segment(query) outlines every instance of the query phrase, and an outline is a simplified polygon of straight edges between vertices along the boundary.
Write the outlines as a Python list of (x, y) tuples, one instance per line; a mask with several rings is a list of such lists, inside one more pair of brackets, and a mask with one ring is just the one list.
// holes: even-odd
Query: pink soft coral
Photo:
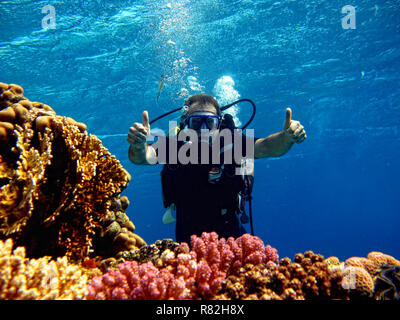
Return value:
[(191, 241), (193, 250), (196, 254), (199, 265), (199, 269), (196, 278), (199, 294), (205, 298), (212, 298), (218, 291), (223, 280), (230, 274), (237, 274), (241, 267), (248, 263), (254, 265), (271, 262), (275, 263), (278, 262), (278, 257), (277, 250), (268, 245), (265, 246), (260, 238), (246, 234), (236, 239), (229, 237), (227, 241), (223, 238), (219, 239), (217, 233), (212, 232), (210, 233), (203, 233), (201, 237), (192, 234)]
[(194, 279), (191, 274), (182, 274), (177, 276), (172, 273), (166, 268), (158, 269), (150, 262), (139, 265), (136, 261), (129, 261), (119, 265), (117, 270), (112, 269), (102, 276), (93, 278), (88, 288), (89, 292), (86, 298), (92, 300), (92, 299), (101, 300), (125, 300), (129, 299), (134, 300), (190, 299), (194, 297), (191, 294), (191, 288), (194, 284)]
[(227, 240), (223, 238), (219, 239), (216, 232), (204, 233), (200, 237), (193, 235), (191, 239), (192, 251), (186, 243), (181, 243), (181, 252), (175, 258), (168, 261), (167, 265), (159, 269), (149, 262), (139, 265), (136, 261), (119, 264), (118, 270), (111, 270), (102, 276), (94, 278), (90, 284), (87, 299), (194, 299), (199, 298), (212, 299), (220, 289), (222, 281), (230, 274), (237, 274), (242, 267), (246, 264), (274, 263), (278, 262), (278, 255), (276, 250), (269, 245), (265, 246), (260, 238), (246, 234), (235, 240), (232, 236)]

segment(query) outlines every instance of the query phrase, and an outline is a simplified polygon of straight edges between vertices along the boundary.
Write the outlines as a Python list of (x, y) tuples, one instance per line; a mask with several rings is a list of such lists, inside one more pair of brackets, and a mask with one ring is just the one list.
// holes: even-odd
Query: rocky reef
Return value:
[(336, 257), (325, 258), (320, 254), (310, 251), (296, 254), (293, 261), (287, 257), (279, 259), (278, 251), (257, 237), (246, 234), (238, 238), (221, 238), (214, 232), (191, 237), (191, 243), (177, 243), (170, 239), (159, 240), (149, 246), (135, 231), (135, 226), (125, 212), (129, 204), (129, 199), (121, 194), (132, 178), (96, 136), (88, 133), (85, 124), (59, 115), (48, 105), (28, 100), (19, 85), (0, 83), (0, 300), (31, 299), (140, 299), (301, 300), (362, 299), (399, 300), (400, 260), (380, 252), (370, 252), (367, 257), (351, 257), (342, 262)]

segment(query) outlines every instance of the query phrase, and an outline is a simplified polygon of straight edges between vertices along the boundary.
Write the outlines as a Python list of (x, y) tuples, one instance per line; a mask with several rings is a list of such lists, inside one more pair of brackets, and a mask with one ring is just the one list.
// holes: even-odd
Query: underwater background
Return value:
[[(262, 137), (282, 130), (286, 107), (292, 107), (292, 119), (300, 121), (305, 128), (308, 137), (304, 143), (295, 146), (282, 158), (256, 159), (253, 198), (253, 216), (255, 235), (277, 249), (281, 258), (311, 249), (326, 256), (335, 255), (342, 259), (351, 256), (363, 256), (373, 250), (399, 257), (400, 201), (399, 197), (400, 115), (400, 1), (249, 1), (208, 0), (148, 1), (2, 1), (0, 5), (0, 82), (21, 84), (28, 99), (49, 104), (56, 112), (87, 124), (89, 133), (95, 133), (133, 176), (129, 186), (123, 193), (132, 201), (126, 212), (135, 225), (137, 233), (149, 243), (165, 238), (174, 238), (174, 224), (163, 225), (161, 219), (165, 210), (162, 205), (160, 178), (161, 166), (135, 166), (128, 160), (126, 134), (133, 123), (141, 121), (143, 109), (149, 111), (150, 119), (181, 105), (188, 95), (204, 92), (214, 95), (222, 105), (243, 97), (252, 99), (257, 104), (257, 114), (250, 127), (255, 129), (255, 136)], [(347, 14), (341, 11), (346, 4), (356, 9), (356, 29), (343, 29), (342, 20)], [(251, 107), (245, 103), (230, 111), (244, 124), (251, 115)], [(50, 4), (55, 8), (55, 29), (50, 28), (42, 22), (48, 12), (41, 9)], [(177, 118), (176, 114), (157, 123), (157, 127), (167, 130), (169, 121)], [(167, 76), (157, 104), (157, 91), (161, 75)]]

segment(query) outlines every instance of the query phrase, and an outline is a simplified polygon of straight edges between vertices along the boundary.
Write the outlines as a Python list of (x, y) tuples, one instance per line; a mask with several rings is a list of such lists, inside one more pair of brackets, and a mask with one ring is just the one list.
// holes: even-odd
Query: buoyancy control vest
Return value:
[[(242, 170), (243, 174), (237, 174), (237, 170), (247, 165), (246, 159), (239, 164), (234, 161), (230, 164), (226, 163), (216, 164), (210, 164), (204, 168), (208, 173), (208, 184), (216, 195), (209, 204), (215, 209), (221, 210), (223, 215), (225, 210), (229, 210), (240, 216), (240, 220), (242, 224), (250, 223), (251, 233), (254, 234), (252, 221), (251, 202), (251, 196), (254, 180), (254, 173), (247, 170)], [(183, 201), (188, 191), (186, 181), (188, 178), (187, 171), (190, 167), (180, 164), (164, 164), (161, 173), (161, 178), (163, 205), (166, 209), (173, 204), (178, 205)], [(236, 127), (233, 119), (230, 114), (225, 114), (221, 123), (220, 129), (228, 128), (233, 131)], [(249, 203), (249, 213), (250, 217), (246, 214), (245, 205), (247, 200)]]

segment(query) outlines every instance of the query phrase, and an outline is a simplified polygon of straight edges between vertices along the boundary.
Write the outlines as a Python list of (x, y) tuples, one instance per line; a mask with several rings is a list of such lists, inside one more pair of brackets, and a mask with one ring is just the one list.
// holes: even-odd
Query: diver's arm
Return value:
[(265, 138), (261, 138), (256, 140), (254, 148), (254, 154), (255, 158), (279, 157), (283, 155), (288, 152), (294, 143), (288, 138), (284, 131), (272, 134)]
[(129, 148), (128, 155), (131, 162), (135, 164), (148, 165), (154, 164), (157, 163), (157, 157), (155, 149), (153, 147), (146, 144), (144, 145), (137, 145), (131, 144)]
[(294, 143), (301, 143), (307, 138), (304, 128), (299, 121), (291, 120), (291, 109), (287, 107), (286, 112), (286, 117), (284, 125), (282, 131), (271, 135), (265, 138), (261, 138), (256, 140), (254, 148), (254, 154), (255, 158), (278, 157), (282, 156), (290, 150)]

